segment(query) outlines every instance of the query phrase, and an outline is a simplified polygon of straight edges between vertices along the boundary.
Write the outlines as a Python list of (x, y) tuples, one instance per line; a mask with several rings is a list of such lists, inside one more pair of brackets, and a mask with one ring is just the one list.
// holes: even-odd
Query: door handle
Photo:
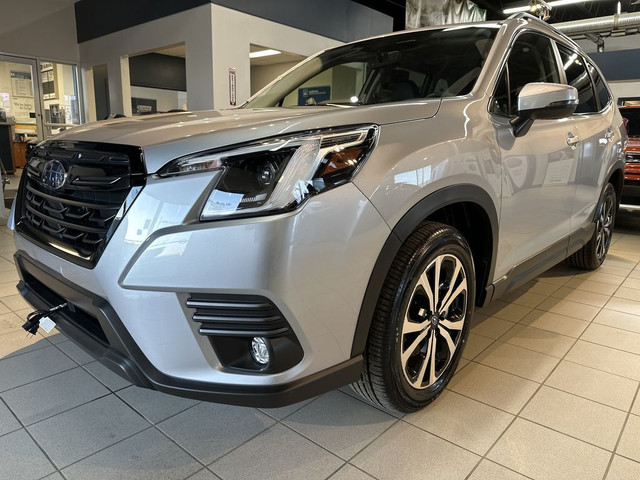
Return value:
[(566, 143), (569, 146), (575, 149), (580, 140), (579, 136), (574, 134), (570, 131), (567, 136)]

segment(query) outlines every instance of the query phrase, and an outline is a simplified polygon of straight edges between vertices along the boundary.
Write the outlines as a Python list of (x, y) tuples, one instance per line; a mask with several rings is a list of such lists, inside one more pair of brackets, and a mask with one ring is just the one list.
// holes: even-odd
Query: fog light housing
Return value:
[(251, 341), (251, 355), (254, 361), (260, 365), (265, 366), (269, 364), (270, 360), (270, 351), (267, 338), (262, 337), (254, 337)]

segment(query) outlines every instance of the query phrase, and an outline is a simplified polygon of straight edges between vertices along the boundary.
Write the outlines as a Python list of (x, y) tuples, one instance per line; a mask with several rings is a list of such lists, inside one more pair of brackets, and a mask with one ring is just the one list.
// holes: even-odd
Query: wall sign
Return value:
[(236, 106), (236, 68), (229, 68), (229, 102), (231, 106)]
[(26, 97), (33, 97), (33, 89), (32, 78), (31, 73), (24, 72), (10, 71), (11, 82), (12, 92), (13, 96)]
[(298, 88), (298, 106), (309, 105), (314, 105), (318, 103), (330, 100), (331, 96), (331, 86), (315, 86), (317, 87)]

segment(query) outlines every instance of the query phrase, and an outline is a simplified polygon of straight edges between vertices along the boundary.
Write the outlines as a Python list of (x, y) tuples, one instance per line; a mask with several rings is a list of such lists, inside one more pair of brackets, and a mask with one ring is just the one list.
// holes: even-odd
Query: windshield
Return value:
[(633, 137), (640, 137), (640, 108), (620, 108), (621, 115), (628, 120), (628, 136)]
[(473, 88), (500, 25), (484, 25), (482, 26), (462, 26), (436, 30), (419, 31), (368, 40), (328, 50), (304, 62), (245, 104), (242, 108), (281, 107), (305, 107), (317, 105), (362, 105), (386, 103), (416, 98), (436, 98), (468, 94)]

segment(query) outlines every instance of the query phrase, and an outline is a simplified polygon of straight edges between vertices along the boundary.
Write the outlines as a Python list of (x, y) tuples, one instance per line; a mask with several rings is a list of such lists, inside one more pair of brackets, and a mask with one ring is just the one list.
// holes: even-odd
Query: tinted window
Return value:
[(595, 68), (589, 63), (587, 65), (594, 82), (596, 94), (600, 103), (600, 109), (603, 109), (607, 106), (611, 99), (610, 95), (602, 79)]
[[(510, 53), (505, 70), (501, 75), (500, 82), (494, 95), (494, 112), (502, 114), (515, 115), (517, 111), (517, 96), (525, 85), (532, 82), (559, 83), (559, 75), (551, 42), (548, 38), (536, 34), (526, 33), (519, 36), (514, 43)], [(502, 97), (506, 88), (509, 93), (507, 102), (499, 98), (499, 92), (503, 90)], [(505, 106), (509, 110), (504, 110)]]
[(364, 105), (400, 101), (414, 98), (455, 96), (468, 94), (476, 82), (499, 27), (468, 27), (454, 29), (450, 28), (413, 32), (363, 41), (328, 50), (301, 64), (243, 106), (250, 108), (281, 106), (295, 107), (328, 104)]
[(628, 120), (628, 135), (631, 137), (640, 137), (640, 108), (620, 108), (620, 112), (622, 116)]
[(563, 46), (558, 45), (561, 59), (567, 80), (567, 84), (574, 87), (578, 90), (579, 104), (574, 113), (584, 113), (597, 112), (598, 110), (591, 81), (583, 59), (580, 55)]

